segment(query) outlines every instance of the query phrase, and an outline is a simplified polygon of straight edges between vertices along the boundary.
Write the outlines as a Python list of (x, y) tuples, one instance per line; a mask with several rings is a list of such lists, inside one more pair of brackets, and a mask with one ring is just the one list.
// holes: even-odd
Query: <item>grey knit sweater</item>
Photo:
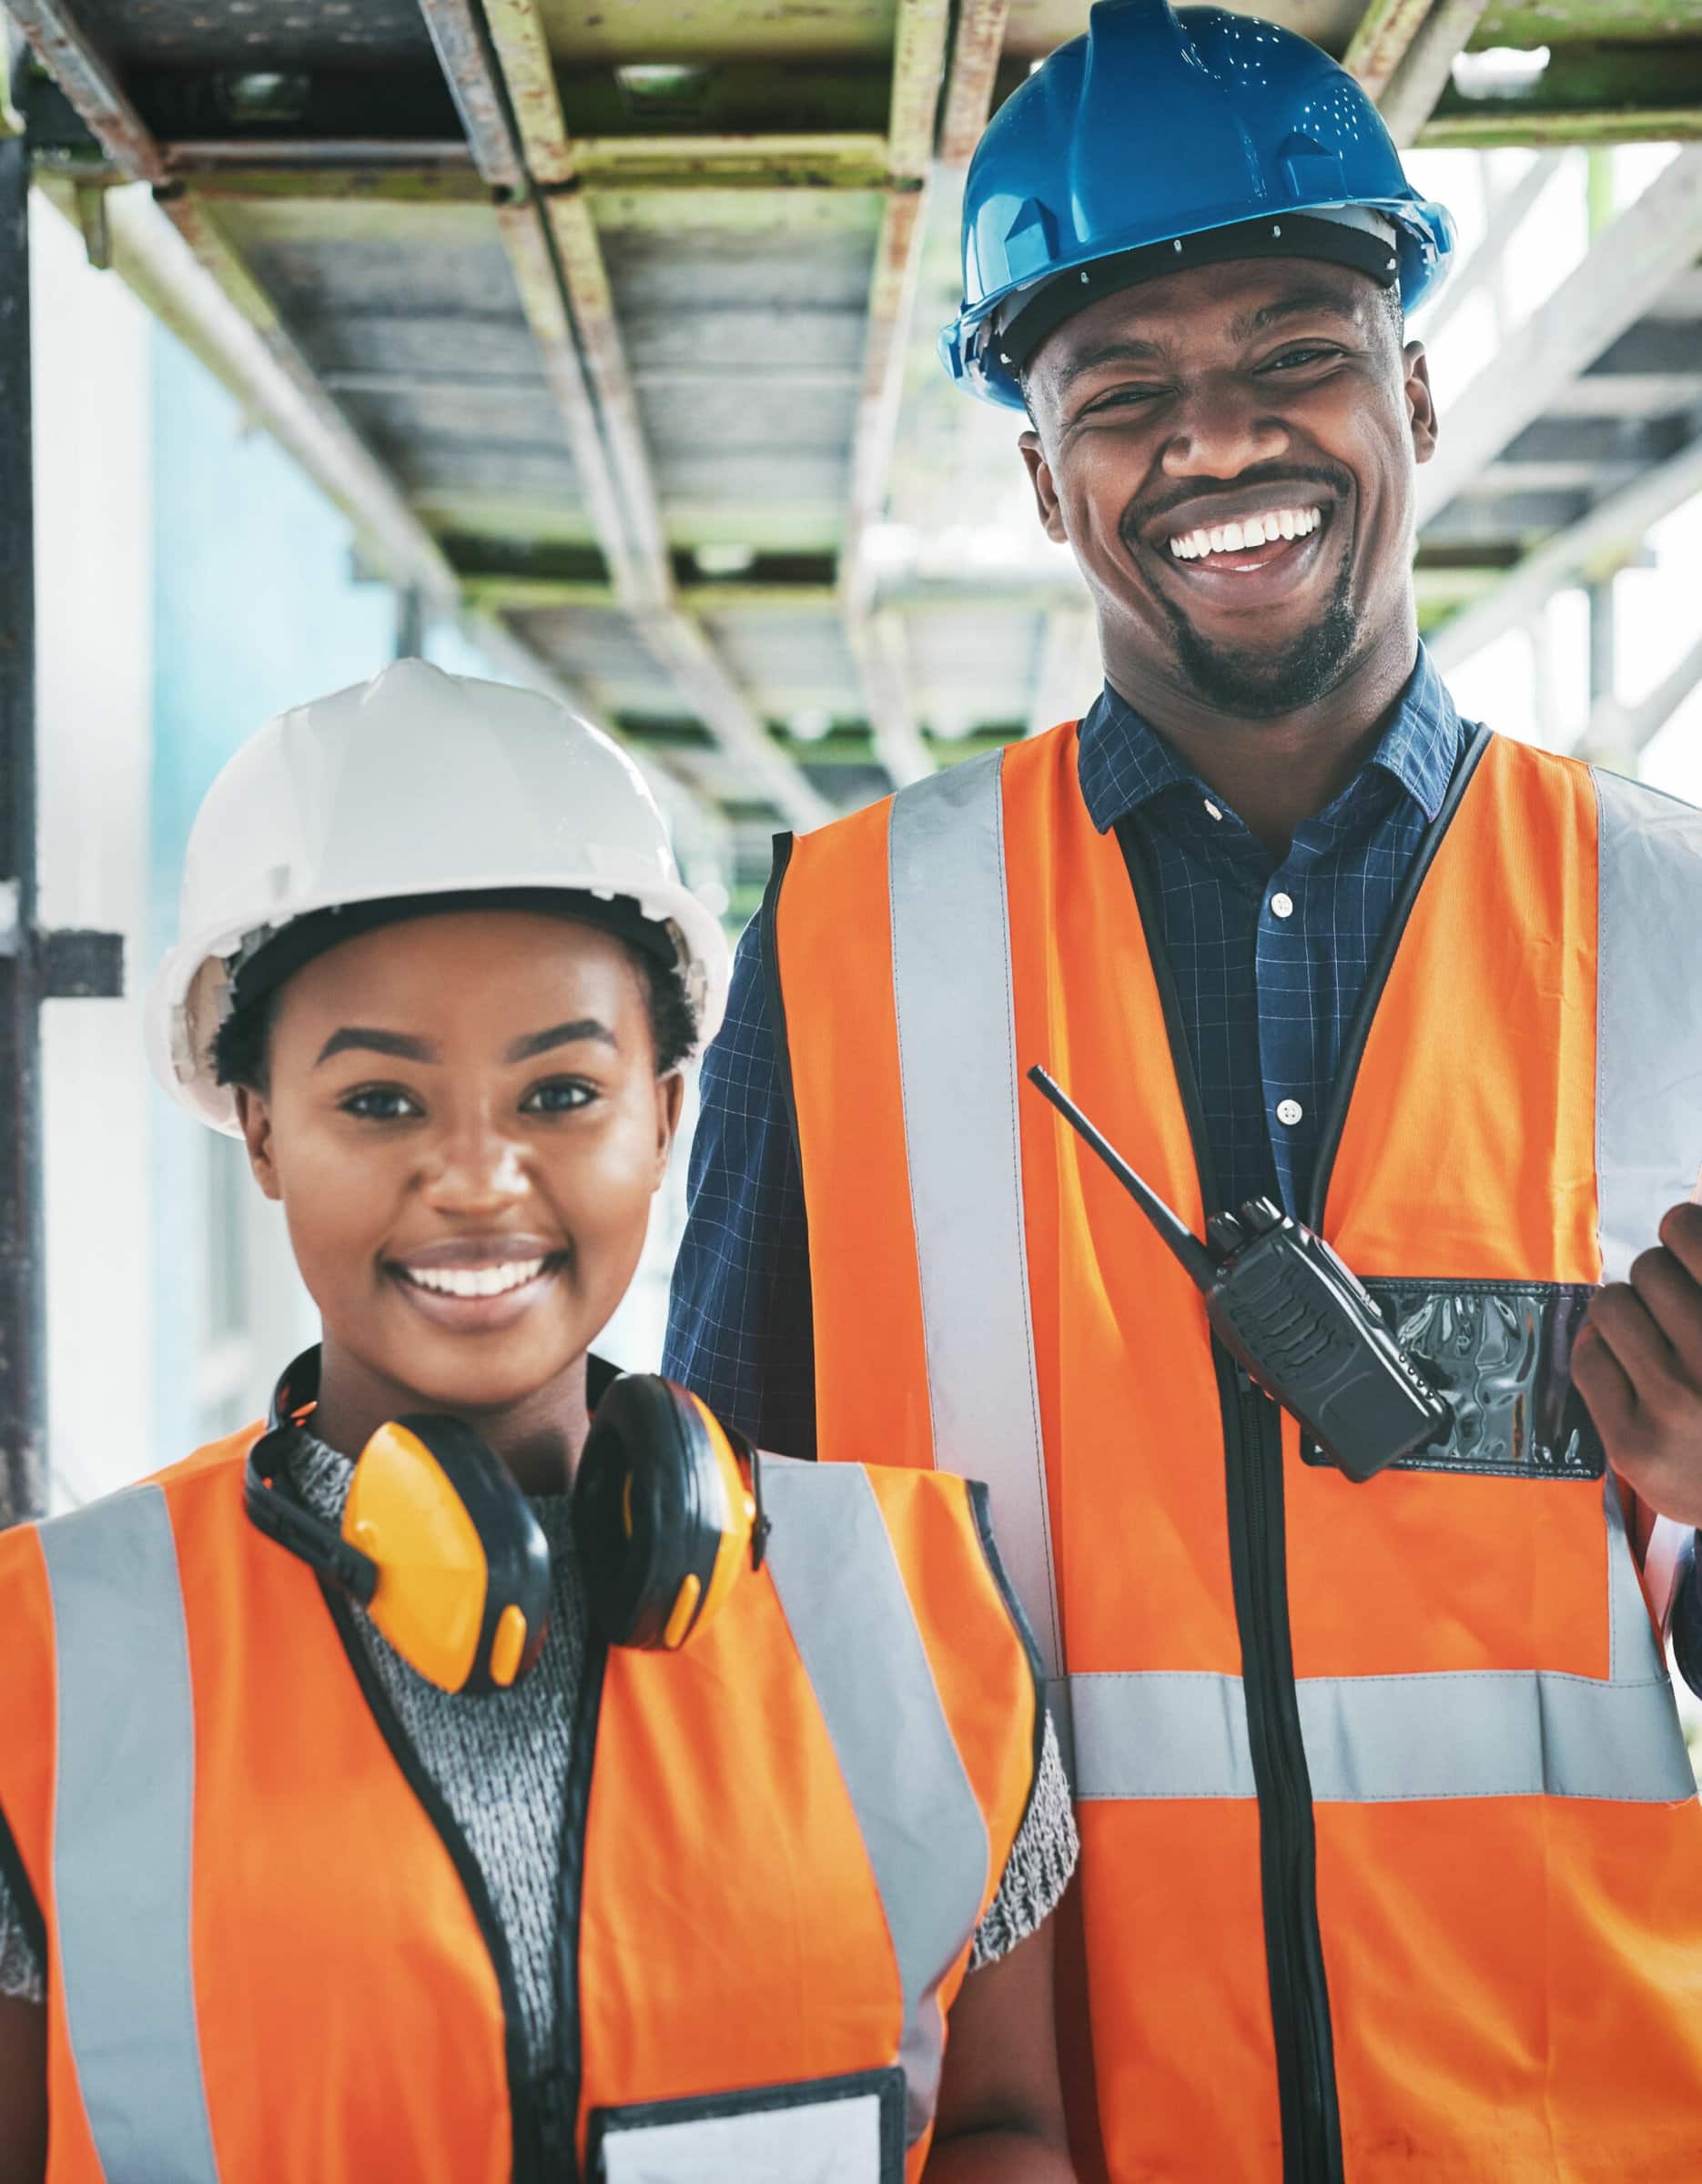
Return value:
[[(558, 1875), (571, 1740), (584, 1653), (586, 1605), (574, 1552), (566, 1494), (534, 1498), (532, 1502), (550, 1545), (552, 1568), (552, 1621), (536, 1668), (511, 1691), (476, 1699), (446, 1694), (411, 1670), (358, 1610), (355, 1618), (361, 1644), (415, 1754), (441, 1793), (482, 1876), (512, 1958), (530, 2064), (542, 2079), (552, 2050), (555, 2007), (553, 1967)], [(994, 1962), (1038, 1928), (1063, 1894), (1078, 1857), (1078, 1839), (1056, 1738), (1049, 1719), (1041, 1764), (1029, 1809), (1007, 1866), (1000, 1889), (975, 1938), (970, 1969)], [(0, 1875), (0, 1995), (42, 2000), (45, 1991), (42, 1966)], [(351, 1470), (345, 1458), (309, 1439), (294, 1460), (294, 1480), (306, 1502), (329, 1522), (339, 1522)]]

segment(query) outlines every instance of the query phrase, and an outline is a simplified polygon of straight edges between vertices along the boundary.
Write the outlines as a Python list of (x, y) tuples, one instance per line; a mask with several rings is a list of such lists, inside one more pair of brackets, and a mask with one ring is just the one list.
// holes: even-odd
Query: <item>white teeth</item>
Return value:
[(1290, 508), (1263, 512), (1241, 521), (1173, 536), (1169, 542), (1173, 557), (1189, 561), (1216, 552), (1244, 551), (1282, 539), (1304, 538), (1322, 524), (1322, 511), (1315, 507), (1304, 511)]
[(534, 1279), (546, 1263), (542, 1258), (525, 1261), (478, 1269), (400, 1269), (406, 1278), (417, 1286), (438, 1293), (464, 1298), (488, 1297), (502, 1294)]

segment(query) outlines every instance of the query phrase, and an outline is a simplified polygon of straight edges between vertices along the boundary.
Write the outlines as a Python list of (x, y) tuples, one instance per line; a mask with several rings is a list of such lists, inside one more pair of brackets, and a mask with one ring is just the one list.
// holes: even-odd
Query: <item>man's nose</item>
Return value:
[(426, 1201), (440, 1211), (473, 1214), (501, 1210), (526, 1195), (529, 1188), (522, 1148), (515, 1134), (503, 1127), (500, 1118), (481, 1111), (450, 1120), (431, 1148), (422, 1172), (421, 1186)]
[(1273, 415), (1262, 389), (1248, 386), (1234, 375), (1225, 374), (1204, 378), (1183, 395), (1161, 457), (1162, 471), (1170, 478), (1207, 477), (1231, 480), (1255, 465), (1282, 459), (1291, 450), (1288, 430), (1279, 416)]

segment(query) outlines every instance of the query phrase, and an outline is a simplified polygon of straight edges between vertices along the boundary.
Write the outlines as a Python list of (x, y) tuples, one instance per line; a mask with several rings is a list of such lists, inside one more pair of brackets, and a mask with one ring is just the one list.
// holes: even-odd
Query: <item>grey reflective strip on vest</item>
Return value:
[[(1312, 1794), (1317, 1802), (1371, 1802), (1534, 1795), (1667, 1803), (1694, 1799), (1696, 1785), (1668, 1681), (1631, 1558), (1612, 1473), (1605, 1483), (1611, 1670), (1606, 1681), (1550, 1672), (1491, 1671), (1296, 1680), (1296, 1694)], [(1241, 1679), (1218, 1673), (1080, 1674), (1071, 1678), (1079, 1798), (1251, 1797), (1255, 1792)]]
[(113, 2184), (215, 2184), (218, 2176), (202, 2075), (191, 1954), (195, 1731), (187, 1638), (175, 1542), (163, 1491), (152, 1485), (131, 1490), (46, 1524), (40, 1534), (51, 1591), (58, 1686), (58, 1765), (55, 1818), (53, 1907), (70, 2043), (78, 2085), (101, 2164)]
[(1639, 784), (1593, 769), (1599, 816), (1599, 902), (1596, 1054), (1598, 1217), (1605, 1279), (1624, 1280), (1634, 1258), (1656, 1243), (1660, 1216), (1692, 1192), (1702, 1158), (1702, 984), (1694, 974), (1702, 937), (1702, 814)]
[[(988, 1877), (990, 1849), (986, 1825), (947, 1718), (874, 1489), (860, 1467), (764, 1463), (764, 1499), (774, 1525), (765, 1559), (830, 1737), (870, 1861), (894, 1946), (903, 1997), (904, 2027), (899, 2058), (907, 2077), (907, 2139), (913, 2144), (934, 2114), (944, 2047), (938, 1983), (973, 1936)], [(878, 1648), (880, 1673), (869, 1671), (871, 1648)]]
[(1001, 1557), (1035, 1634), (1048, 1679), (1059, 1675), (1062, 1653), (1029, 1306), (1018, 1107), (1022, 1067), (1047, 1057), (1016, 1056), (999, 752), (948, 768), (902, 792), (890, 808), (889, 858), (894, 983), (905, 1127), (936, 1462), (939, 1469), (987, 1481)]

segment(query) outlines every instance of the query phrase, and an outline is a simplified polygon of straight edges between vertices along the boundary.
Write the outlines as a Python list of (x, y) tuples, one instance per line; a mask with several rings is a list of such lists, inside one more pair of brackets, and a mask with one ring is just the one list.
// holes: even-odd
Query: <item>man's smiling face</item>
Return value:
[(1103, 298), (1063, 323), (1034, 357), (1025, 379), (1034, 427), (1021, 440), (1048, 535), (1070, 545), (1096, 601), (1108, 675), (1135, 703), (1156, 683), (1186, 702), (1244, 718), (1281, 717), (1317, 703), (1383, 645), (1410, 643), (1413, 466), (1434, 450), (1434, 416), (1422, 348), (1403, 345), (1393, 298), (1363, 275), (1325, 262), (1269, 258), (1189, 269)]

